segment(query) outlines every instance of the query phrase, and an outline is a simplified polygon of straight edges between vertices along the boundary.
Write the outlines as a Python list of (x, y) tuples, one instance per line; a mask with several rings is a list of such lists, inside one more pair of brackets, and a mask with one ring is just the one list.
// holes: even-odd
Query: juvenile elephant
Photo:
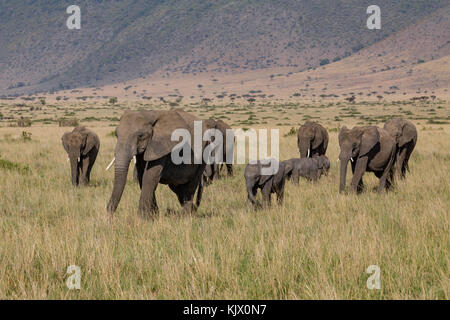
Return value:
[(388, 122), (384, 125), (384, 129), (389, 132), (396, 142), (397, 146), (396, 158), (394, 167), (396, 172), (399, 173), (401, 178), (404, 178), (407, 169), (409, 171), (408, 163), (410, 156), (414, 149), (417, 142), (417, 130), (414, 124), (409, 121), (402, 118), (394, 118)]
[(68, 154), (71, 167), (72, 185), (78, 186), (79, 184), (84, 185), (90, 182), (90, 174), (98, 154), (100, 146), (100, 140), (96, 133), (84, 127), (78, 126), (71, 132), (66, 132), (62, 137), (62, 143), (64, 148)]
[[(280, 205), (283, 201), (285, 182), (285, 163), (279, 163), (272, 159), (269, 160), (255, 161), (248, 164), (245, 169), (244, 174), (248, 196), (248, 202), (253, 206), (261, 206), (256, 199), (257, 191), (260, 188), (263, 198), (263, 206), (271, 206), (271, 193), (277, 193), (277, 200)], [(276, 170), (277, 166), (279, 170)]]
[(327, 156), (326, 155), (322, 155), (318, 157), (314, 157), (313, 159), (317, 162), (319, 170), (319, 177), (323, 174), (328, 177), (328, 173), (330, 168), (330, 162)]
[(355, 127), (351, 130), (344, 126), (339, 133), (339, 143), (341, 151), (339, 156), (340, 164), (340, 192), (344, 192), (346, 181), (347, 163), (351, 161), (353, 176), (351, 184), (352, 191), (362, 192), (364, 186), (362, 178), (364, 172), (373, 172), (379, 179), (378, 191), (380, 192), (385, 189), (391, 186), (393, 175), (393, 166), (395, 158), (396, 144), (394, 140), (386, 130), (373, 126)]
[(298, 146), (301, 158), (305, 158), (323, 155), (326, 153), (329, 139), (328, 131), (321, 125), (315, 122), (308, 121), (298, 129)]
[(299, 178), (302, 177), (314, 182), (317, 181), (320, 176), (320, 170), (318, 164), (317, 158), (293, 158), (282, 162), (285, 164), (285, 176), (288, 180), (292, 180), (293, 184), (299, 184)]
[[(229, 177), (233, 175), (233, 167), (232, 163), (227, 163), (227, 155), (232, 161), (234, 154), (234, 134), (231, 127), (222, 120), (216, 120), (210, 119), (206, 121), (206, 125), (208, 129), (217, 129), (222, 135), (222, 149), (218, 152), (221, 152), (222, 156), (222, 163), (224, 163), (227, 169), (227, 173)], [(203, 175), (205, 183), (209, 184), (214, 180), (220, 178), (221, 163), (214, 161), (214, 164), (207, 164)], [(227, 131), (229, 133), (229, 137), (227, 140)]]
[[(206, 126), (196, 117), (181, 110), (159, 111), (145, 111), (135, 112), (127, 110), (121, 117), (119, 125), (116, 130), (117, 142), (115, 150), (115, 173), (113, 191), (107, 207), (108, 213), (113, 214), (117, 208), (124, 190), (130, 162), (135, 156), (136, 162), (137, 176), (141, 190), (139, 206), (139, 213), (145, 217), (158, 211), (155, 193), (158, 183), (167, 184), (177, 196), (184, 212), (195, 211), (200, 204), (203, 187), (201, 179), (205, 166), (203, 159), (194, 158), (194, 150), (190, 147), (194, 145), (194, 127), (196, 122), (201, 124), (202, 137)], [(189, 133), (191, 141), (172, 141), (172, 135), (175, 130)], [(172, 157), (172, 151), (180, 155), (186, 151), (190, 154), (186, 157), (191, 158), (189, 162), (174, 163)], [(203, 142), (200, 146), (200, 157), (201, 157), (207, 142)], [(197, 196), (196, 203), (193, 202), (194, 195), (197, 190)]]

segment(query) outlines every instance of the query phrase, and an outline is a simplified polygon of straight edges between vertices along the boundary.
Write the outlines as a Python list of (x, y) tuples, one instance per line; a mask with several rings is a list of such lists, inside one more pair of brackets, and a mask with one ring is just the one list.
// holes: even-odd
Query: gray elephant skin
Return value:
[[(158, 184), (166, 184), (177, 196), (183, 212), (191, 212), (197, 209), (201, 201), (203, 186), (201, 179), (205, 166), (203, 159), (200, 164), (195, 164), (193, 158), (193, 151), (190, 147), (191, 163), (174, 164), (171, 157), (172, 150), (178, 145), (180, 141), (172, 141), (171, 137), (174, 130), (179, 129), (186, 129), (190, 134), (193, 142), (194, 136), (194, 121), (201, 121), (197, 117), (181, 110), (159, 111), (161, 110), (136, 112), (127, 110), (123, 115), (116, 130), (117, 142), (115, 150), (115, 170), (113, 190), (107, 208), (108, 213), (113, 214), (117, 208), (125, 187), (130, 162), (135, 155), (136, 159), (137, 176), (141, 191), (139, 206), (139, 213), (144, 217), (152, 217), (159, 211), (155, 195)], [(202, 154), (207, 143), (203, 142), (202, 147)], [(195, 205), (193, 200), (196, 190), (197, 196)], [(206, 125), (202, 123), (202, 136)]]
[(232, 132), (232, 128), (222, 120), (216, 120), (210, 119), (206, 121), (206, 125), (208, 129), (216, 129), (220, 131), (222, 135), (223, 139), (223, 146), (221, 151), (223, 161), (222, 163), (214, 162), (213, 164), (207, 164), (205, 168), (204, 175), (204, 184), (210, 184), (214, 180), (220, 179), (220, 171), (222, 167), (223, 162), (227, 169), (227, 173), (228, 177), (233, 176), (233, 167), (232, 163), (226, 163), (227, 156), (233, 159), (234, 153), (234, 133), (233, 136), (232, 143), (228, 144), (226, 139), (227, 135), (227, 130), (231, 130), (229, 131)]
[(321, 125), (315, 122), (308, 121), (298, 129), (297, 141), (300, 154), (301, 158), (313, 157), (316, 156), (325, 155), (327, 150), (328, 145), (329, 137), (327, 130)]
[(295, 184), (299, 184), (299, 178), (301, 177), (305, 178), (310, 181), (318, 181), (320, 174), (318, 163), (315, 158), (293, 158), (282, 162), (285, 164), (285, 176), (287, 180), (291, 180)]
[(262, 161), (257, 161), (249, 163), (244, 170), (244, 174), (248, 196), (248, 203), (254, 207), (260, 207), (260, 205), (256, 198), (258, 189), (261, 189), (263, 201), (263, 206), (267, 207), (271, 205), (271, 194), (274, 193), (277, 195), (277, 200), (280, 205), (283, 201), (285, 182), (286, 179), (285, 174), (285, 165), (283, 162), (279, 163), (278, 171), (273, 174), (267, 175), (262, 175), (262, 168), (267, 168), (270, 166), (270, 162), (264, 160)]
[(417, 130), (414, 124), (409, 121), (402, 118), (394, 118), (388, 122), (384, 125), (384, 129), (389, 132), (396, 142), (397, 151), (396, 154), (396, 158), (394, 168), (395, 168), (395, 172), (399, 174), (401, 178), (404, 178), (407, 170), (409, 170), (408, 162), (417, 142)]
[(347, 166), (350, 161), (353, 174), (351, 185), (351, 190), (359, 192), (363, 190), (364, 186), (362, 178), (365, 172), (373, 172), (379, 179), (378, 192), (388, 189), (391, 185), (393, 177), (393, 165), (395, 160), (396, 144), (394, 140), (386, 130), (373, 126), (355, 127), (349, 130), (345, 125), (341, 130), (339, 134), (340, 156), (339, 154), (340, 166), (340, 193), (345, 190)]
[(313, 159), (317, 162), (319, 170), (319, 177), (321, 177), (323, 175), (327, 176), (331, 166), (331, 164), (327, 156), (326, 155), (322, 155), (318, 157), (314, 157)]
[(68, 132), (64, 133), (61, 140), (64, 148), (68, 154), (71, 170), (72, 183), (74, 186), (85, 185), (89, 183), (91, 171), (97, 157), (100, 147), (100, 141), (98, 135), (85, 127), (80, 126), (75, 128), (72, 132)]

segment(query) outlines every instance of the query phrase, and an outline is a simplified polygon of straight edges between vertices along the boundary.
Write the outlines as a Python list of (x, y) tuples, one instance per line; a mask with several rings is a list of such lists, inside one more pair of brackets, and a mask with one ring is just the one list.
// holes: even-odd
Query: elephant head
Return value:
[(291, 178), (294, 167), (294, 162), (292, 160), (294, 159), (289, 159), (291, 160), (286, 160), (282, 162), (284, 165), (284, 174), (285, 178), (289, 180)]
[(355, 127), (351, 130), (344, 126), (343, 125), (338, 138), (341, 151), (339, 156), (340, 164), (340, 192), (343, 192), (345, 188), (347, 167), (349, 161), (357, 161), (358, 158), (368, 156), (371, 151), (380, 141), (380, 135), (376, 126)]
[(312, 157), (312, 149), (318, 148), (323, 141), (325, 137), (324, 137), (320, 126), (313, 122), (307, 121), (304, 125), (299, 128), (298, 135), (298, 145), (301, 157)]
[(319, 170), (319, 176), (323, 174), (328, 177), (328, 173), (330, 168), (330, 162), (327, 156), (323, 155), (320, 156), (315, 158), (317, 162)]
[(280, 162), (279, 165), (278, 170), (275, 174), (274, 179), (274, 184), (275, 188), (281, 191), (280, 189), (284, 188), (284, 182), (286, 178), (286, 165), (284, 162)]
[(153, 161), (161, 158), (171, 153), (173, 149), (178, 143), (178, 141), (171, 141), (172, 132), (177, 129), (185, 129), (192, 133), (194, 129), (187, 122), (185, 118), (187, 117), (184, 112), (175, 110), (171, 111), (149, 111), (135, 112), (127, 110), (120, 119), (120, 123), (116, 130), (117, 143), (115, 150), (115, 174), (112, 194), (107, 207), (109, 213), (113, 213), (116, 209), (120, 201), (125, 185), (130, 162), (135, 156), (142, 156), (144, 161)]
[(280, 187), (285, 180), (287, 175), (286, 168), (286, 161), (280, 162), (272, 158), (270, 159), (264, 159), (259, 162), (260, 168), (259, 170), (261, 175), (259, 180), (259, 184), (262, 185), (266, 184), (272, 178), (272, 188), (276, 189)]
[(79, 168), (82, 157), (86, 156), (92, 149), (97, 143), (96, 140), (95, 135), (84, 127), (77, 127), (71, 132), (66, 132), (62, 137), (62, 143), (64, 148), (68, 154), (71, 166), (72, 181), (73, 185), (78, 185), (79, 181)]
[(417, 131), (414, 125), (410, 122), (401, 118), (395, 118), (384, 125), (384, 129), (388, 131), (391, 136), (394, 137), (398, 147), (401, 148), (405, 146), (408, 143), (412, 141), (416, 142), (417, 136)]

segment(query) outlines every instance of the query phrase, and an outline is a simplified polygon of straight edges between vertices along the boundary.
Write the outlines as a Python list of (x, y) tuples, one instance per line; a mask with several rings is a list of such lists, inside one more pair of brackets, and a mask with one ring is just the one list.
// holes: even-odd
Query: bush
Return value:
[(297, 129), (296, 129), (293, 127), (292, 126), (288, 133), (285, 134), (284, 137), (293, 136), (297, 135)]
[(15, 163), (11, 161), (2, 159), (0, 159), (0, 169), (11, 171), (16, 171), (20, 173), (21, 174), (26, 174), (30, 172), (30, 168), (26, 165), (18, 164), (20, 163)]
[(32, 133), (31, 132), (23, 131), (22, 132), (22, 140), (25, 141), (30, 141), (32, 140), (31, 135), (32, 137)]
[(320, 64), (321, 66), (329, 64), (329, 59), (322, 59), (320, 62)]

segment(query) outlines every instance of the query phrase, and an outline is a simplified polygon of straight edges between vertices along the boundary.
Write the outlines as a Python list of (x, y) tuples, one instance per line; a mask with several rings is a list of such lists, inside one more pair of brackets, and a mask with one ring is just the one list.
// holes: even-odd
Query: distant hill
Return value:
[[(367, 30), (366, 25), (366, 7), (373, 3), (366, 1), (342, 0), (325, 1), (321, 0), (249, 0), (245, 1), (223, 0), (208, 1), (200, 0), (184, 0), (164, 1), (158, 0), (76, 1), (81, 8), (82, 30), (68, 30), (65, 25), (67, 17), (66, 9), (73, 2), (56, 0), (18, 0), (12, 1), (0, 0), (0, 72), (0, 94), (7, 95), (59, 90), (90, 86), (99, 86), (144, 77), (158, 71), (164, 74), (176, 73), (190, 75), (205, 73), (227, 73), (282, 68), (290, 68), (297, 72), (307, 70), (358, 54), (364, 49), (396, 34), (420, 24), (426, 18), (450, 7), (450, 0), (422, 0), (376, 1), (382, 12), (382, 30)], [(438, 32), (443, 39), (448, 38), (448, 29), (443, 29), (449, 18), (441, 15), (439, 21), (435, 21), (432, 32)], [(443, 47), (432, 52), (428, 49), (426, 60), (437, 59), (448, 53), (448, 43), (444, 42)], [(425, 48), (404, 47), (402, 52), (407, 53), (412, 49), (418, 51)]]

